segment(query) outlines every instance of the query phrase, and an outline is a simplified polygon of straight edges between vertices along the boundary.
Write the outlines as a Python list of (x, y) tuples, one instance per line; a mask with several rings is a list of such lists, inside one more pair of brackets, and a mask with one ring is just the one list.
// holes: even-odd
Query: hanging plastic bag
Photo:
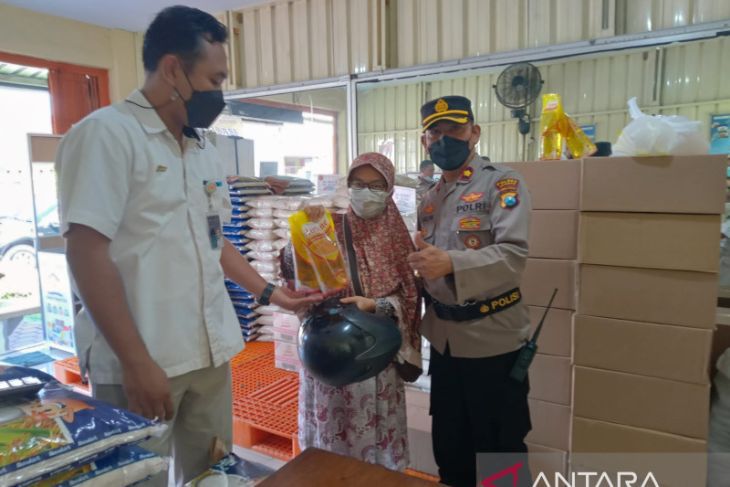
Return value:
[(291, 239), (294, 250), (294, 264), (297, 289), (318, 290), (324, 293), (340, 290), (349, 284), (344, 261), (337, 242), (333, 220), (329, 212), (325, 210), (317, 220), (311, 220), (308, 212), (302, 210), (297, 212), (289, 218), (291, 229)]
[(644, 114), (638, 106), (635, 96), (628, 103), (630, 116), (632, 120), (623, 130), (613, 148), (613, 156), (646, 156), (707, 154), (709, 150), (709, 143), (706, 137), (701, 134), (702, 124), (698, 121), (691, 120), (683, 116), (674, 116), (651, 115)]

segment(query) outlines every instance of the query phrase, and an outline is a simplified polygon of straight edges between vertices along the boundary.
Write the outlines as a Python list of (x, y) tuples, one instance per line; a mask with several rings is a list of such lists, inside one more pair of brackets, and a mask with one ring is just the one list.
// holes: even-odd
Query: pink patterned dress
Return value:
[[(319, 382), (304, 369), (300, 374), (299, 417), (299, 443), (301, 448), (316, 447), (401, 471), (409, 464), (406, 409), (404, 383), (392, 363), (375, 377), (343, 387), (335, 387)], [(414, 250), (413, 243), (394, 202), (389, 198), (385, 212), (381, 216), (366, 221), (356, 216), (350, 208), (348, 214), (361, 284), (366, 297), (375, 299), (379, 313), (389, 314), (397, 323), (403, 338), (403, 344), (398, 354), (398, 362), (406, 361), (421, 368), (419, 324), (419, 292), (415, 277), (407, 263), (406, 256)], [(370, 165), (383, 175), (392, 191), (394, 180), (393, 164), (381, 154), (363, 154), (355, 160), (350, 170), (363, 165)], [(341, 215), (333, 215), (341, 248), (345, 250)]]

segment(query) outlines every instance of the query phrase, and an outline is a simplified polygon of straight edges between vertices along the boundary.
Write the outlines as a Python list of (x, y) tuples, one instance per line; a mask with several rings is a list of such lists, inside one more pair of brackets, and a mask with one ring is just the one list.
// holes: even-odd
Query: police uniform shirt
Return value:
[[(424, 195), (419, 210), (419, 224), (426, 242), (448, 252), (453, 264), (453, 273), (445, 277), (425, 282), (426, 290), (433, 299), (445, 305), (454, 305), (493, 298), (519, 286), (528, 253), (528, 235), (531, 203), (529, 193), (521, 176), (506, 166), (495, 165), (475, 156), (457, 181), (448, 183), (442, 178), (435, 187)], [(516, 350), (524, 343), (529, 331), (528, 313), (525, 304), (521, 301), (511, 307), (476, 320), (458, 322), (443, 320), (436, 316), (432, 306), (428, 307), (420, 330), (440, 354), (444, 354), (447, 343), (452, 356), (470, 358), (499, 355)]]
[[(62, 141), (57, 157), (62, 233), (67, 232), (71, 223), (88, 226), (111, 240), (109, 251), (123, 282), (129, 307), (140, 334), (151, 356), (169, 377), (225, 363), (243, 348), (242, 337), (233, 307), (224, 284), (224, 275), (220, 262), (222, 242), (214, 249), (208, 234), (207, 216), (216, 212), (224, 222), (230, 218), (231, 206), (220, 157), (214, 146), (184, 136), (184, 152), (154, 109), (144, 109), (150, 104), (138, 89), (127, 100), (95, 112), (73, 127)], [(122, 381), (120, 363), (84, 308), (77, 317), (75, 329), (78, 353), (82, 366), (88, 365), (91, 381), (98, 384), (118, 384)]]

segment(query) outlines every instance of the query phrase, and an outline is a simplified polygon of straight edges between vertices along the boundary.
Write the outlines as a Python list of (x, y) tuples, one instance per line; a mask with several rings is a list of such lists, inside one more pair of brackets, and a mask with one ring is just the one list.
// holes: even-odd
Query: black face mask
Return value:
[(448, 136), (442, 136), (442, 138), (432, 144), (429, 148), (430, 159), (439, 167), (445, 171), (450, 171), (458, 169), (465, 163), (471, 152), (468, 141), (465, 141)]
[(188, 119), (188, 126), (195, 128), (208, 128), (220, 114), (225, 107), (225, 103), (222, 90), (214, 90), (200, 91), (195, 89), (189, 79), (187, 73), (184, 74), (193, 92), (187, 101), (183, 97)]

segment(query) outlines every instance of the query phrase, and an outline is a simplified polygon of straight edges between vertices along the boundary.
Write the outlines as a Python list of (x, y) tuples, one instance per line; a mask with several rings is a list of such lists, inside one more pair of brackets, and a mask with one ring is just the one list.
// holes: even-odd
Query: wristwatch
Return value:
[(270, 304), (270, 299), (272, 295), (276, 288), (276, 286), (272, 283), (268, 283), (264, 289), (261, 295), (258, 299), (258, 303), (265, 306)]

